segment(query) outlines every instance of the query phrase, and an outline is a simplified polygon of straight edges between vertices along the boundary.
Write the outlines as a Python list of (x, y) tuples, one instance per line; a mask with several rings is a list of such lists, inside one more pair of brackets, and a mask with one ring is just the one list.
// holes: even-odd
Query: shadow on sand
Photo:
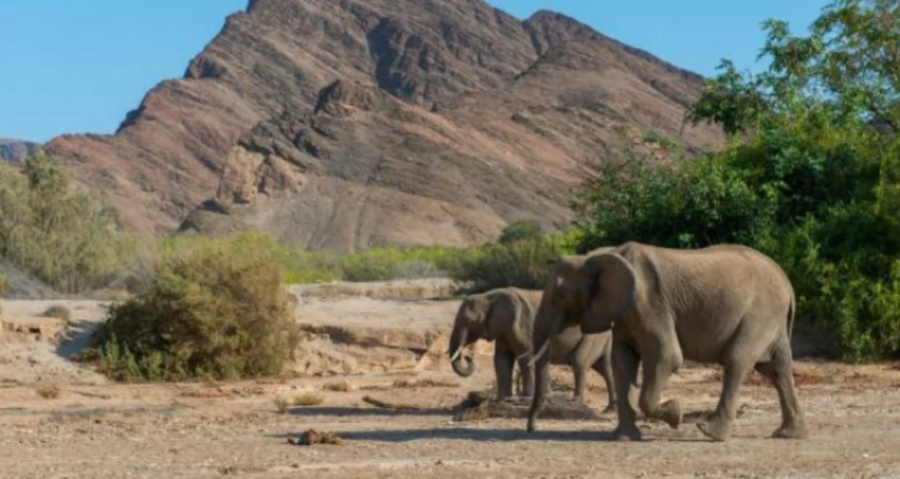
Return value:
[(446, 408), (430, 408), (411, 410), (379, 408), (337, 407), (295, 407), (288, 410), (289, 415), (304, 417), (325, 416), (444, 416), (451, 417), (453, 414), (453, 410)]
[[(522, 429), (479, 429), (457, 428), (407, 429), (355, 431), (340, 431), (336, 433), (342, 438), (351, 441), (369, 441), (393, 443), (400, 443), (424, 440), (451, 440), (481, 442), (545, 441), (562, 442), (615, 442), (611, 431), (560, 431), (556, 430), (528, 432)], [(645, 434), (644, 441), (649, 442), (663, 441), (668, 442), (708, 442), (708, 439), (694, 435), (677, 435), (649, 436)], [(300, 436), (300, 432), (268, 436), (273, 438), (284, 439)]]

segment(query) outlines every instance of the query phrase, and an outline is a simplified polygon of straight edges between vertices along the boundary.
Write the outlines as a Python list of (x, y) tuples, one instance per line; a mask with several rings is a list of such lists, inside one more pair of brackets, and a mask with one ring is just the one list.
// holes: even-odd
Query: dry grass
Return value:
[(285, 398), (280, 397), (273, 400), (274, 406), (275, 404), (276, 409), (279, 413), (284, 414), (288, 412), (290, 406), (290, 402)]
[(404, 378), (396, 380), (393, 384), (393, 389), (410, 389), (433, 388), (453, 388), (461, 386), (458, 382), (446, 380), (437, 380), (428, 378), (424, 379), (408, 379)]
[(298, 395), (293, 398), (293, 405), (299, 407), (308, 407), (320, 405), (324, 402), (324, 397), (315, 393), (309, 392)]
[(359, 387), (360, 390), (365, 391), (388, 391), (393, 389), (393, 384), (387, 384), (381, 383), (383, 384), (375, 384), (363, 385)]
[(326, 391), (335, 392), (348, 392), (353, 390), (353, 385), (346, 379), (342, 381), (333, 382), (325, 384), (322, 389)]
[(47, 385), (36, 388), (36, 392), (40, 397), (44, 399), (51, 400), (59, 398), (61, 394), (61, 390), (57, 386), (53, 385)]

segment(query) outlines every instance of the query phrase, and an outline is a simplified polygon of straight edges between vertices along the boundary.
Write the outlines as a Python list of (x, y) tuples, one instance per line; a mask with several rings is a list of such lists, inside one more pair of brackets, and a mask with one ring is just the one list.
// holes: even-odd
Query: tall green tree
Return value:
[(768, 70), (756, 75), (740, 72), (727, 59), (687, 115), (688, 122), (718, 124), (729, 139), (726, 150), (693, 160), (680, 159), (662, 170), (637, 157), (607, 169), (600, 179), (586, 184), (575, 198), (577, 220), (586, 232), (581, 249), (633, 240), (678, 247), (699, 247), (720, 243), (741, 243), (756, 247), (775, 257), (790, 274), (800, 300), (801, 328), (824, 324), (835, 351), (848, 360), (900, 356), (900, 146), (897, 129), (900, 122), (900, 2), (883, 0), (838, 0), (825, 7), (806, 35), (793, 35), (787, 23), (770, 19), (763, 26), (768, 36), (760, 54), (771, 61)]

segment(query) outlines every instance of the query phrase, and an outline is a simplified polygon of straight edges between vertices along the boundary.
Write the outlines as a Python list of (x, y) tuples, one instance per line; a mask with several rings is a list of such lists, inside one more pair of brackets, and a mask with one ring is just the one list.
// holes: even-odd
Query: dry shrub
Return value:
[(340, 381), (328, 383), (323, 386), (323, 390), (333, 392), (350, 392), (353, 388), (352, 384), (347, 380), (343, 380), (345, 381)]
[(290, 403), (286, 398), (278, 397), (273, 400), (273, 404), (275, 405), (277, 411), (282, 414), (286, 413), (289, 409)]
[(112, 307), (105, 323), (98, 329), (92, 349), (99, 360), (101, 370), (111, 377), (121, 380), (162, 380), (173, 381), (197, 378), (232, 379), (278, 375), (293, 352), (300, 335), (293, 317), (295, 302), (283, 286), (279, 269), (266, 245), (250, 237), (218, 242), (204, 243), (204, 247), (182, 252), (164, 252), (154, 280), (146, 289), (127, 302)]
[(36, 389), (36, 392), (41, 398), (49, 400), (55, 399), (59, 398), (61, 394), (61, 390), (57, 386), (53, 385), (46, 385), (40, 387)]
[(311, 393), (306, 393), (295, 396), (293, 400), (293, 405), (300, 407), (307, 407), (316, 406), (322, 404), (324, 400), (323, 396), (310, 392)]
[(408, 389), (431, 388), (449, 388), (458, 387), (460, 383), (446, 380), (437, 380), (428, 378), (424, 379), (410, 379), (404, 378), (395, 380), (393, 384), (393, 389)]
[(307, 446), (323, 444), (330, 445), (339, 445), (343, 444), (343, 440), (337, 434), (329, 432), (322, 432), (310, 429), (297, 438), (289, 438), (288, 443), (296, 445), (303, 445)]
[(72, 317), (71, 311), (64, 306), (58, 305), (52, 305), (40, 315), (43, 317), (48, 318), (53, 318), (65, 321), (67, 323), (71, 321)]

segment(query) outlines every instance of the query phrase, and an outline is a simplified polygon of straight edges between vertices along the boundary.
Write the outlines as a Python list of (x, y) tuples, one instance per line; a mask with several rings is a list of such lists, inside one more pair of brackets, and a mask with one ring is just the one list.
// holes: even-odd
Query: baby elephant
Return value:
[[(494, 361), (498, 390), (497, 399), (501, 400), (513, 395), (512, 388), (514, 363), (518, 360), (522, 374), (525, 396), (534, 395), (534, 374), (532, 368), (532, 338), (535, 316), (541, 301), (542, 292), (525, 290), (517, 288), (499, 288), (483, 294), (469, 296), (459, 308), (450, 340), (451, 365), (456, 373), (464, 377), (470, 376), (474, 371), (473, 359), (463, 355), (464, 348), (480, 339), (495, 341)], [(606, 383), (609, 404), (606, 412), (615, 411), (616, 400), (612, 374), (610, 333), (583, 335), (578, 325), (564, 329), (551, 339), (550, 362), (557, 365), (571, 365), (575, 375), (575, 399), (583, 400), (588, 370), (592, 368), (601, 374)], [(465, 358), (466, 366), (461, 365)]]

